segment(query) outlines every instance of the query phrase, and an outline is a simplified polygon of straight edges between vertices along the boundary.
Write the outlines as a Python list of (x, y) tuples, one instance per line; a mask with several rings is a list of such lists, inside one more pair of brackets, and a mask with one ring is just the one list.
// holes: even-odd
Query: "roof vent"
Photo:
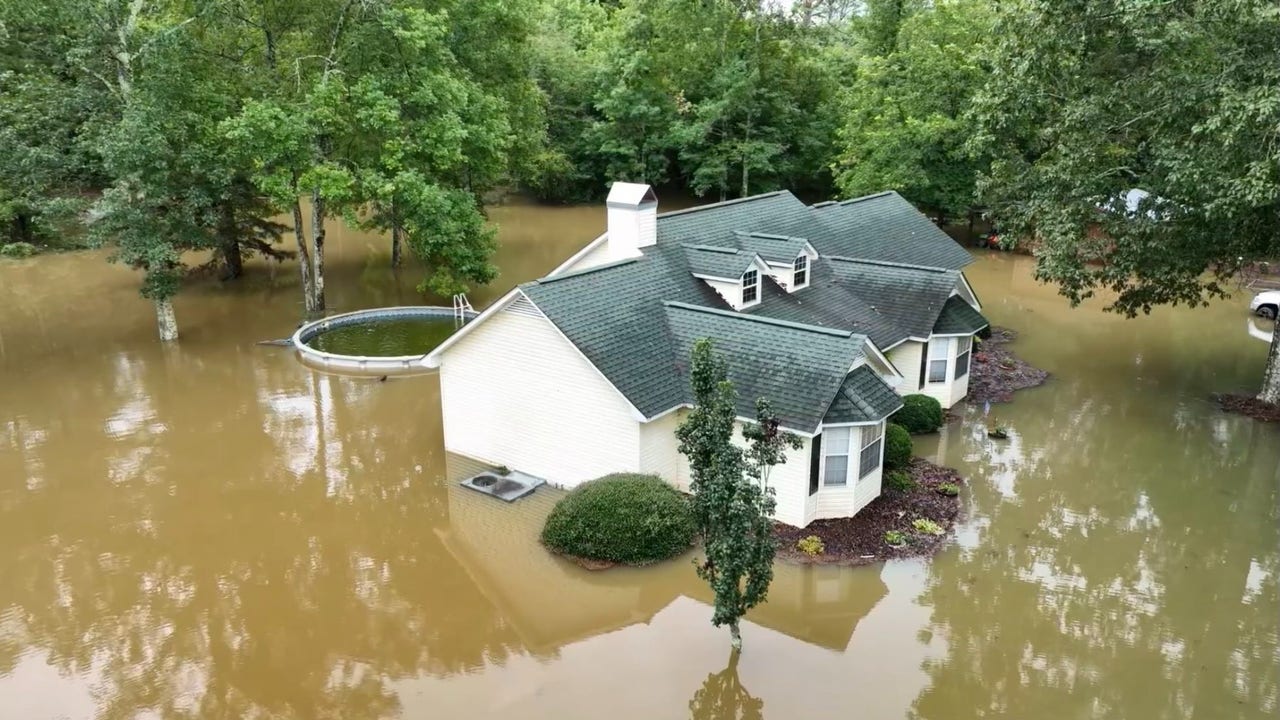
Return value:
[(607, 219), (608, 251), (611, 258), (616, 260), (641, 255), (641, 248), (656, 245), (657, 198), (652, 188), (646, 184), (614, 182), (607, 199)]

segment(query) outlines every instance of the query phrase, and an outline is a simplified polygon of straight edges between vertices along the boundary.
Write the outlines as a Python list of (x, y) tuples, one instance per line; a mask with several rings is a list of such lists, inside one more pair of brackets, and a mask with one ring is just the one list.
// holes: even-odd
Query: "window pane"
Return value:
[(850, 428), (836, 428), (828, 430), (823, 433), (825, 452), (829, 455), (843, 455), (849, 453), (850, 445)]
[(747, 303), (755, 301), (758, 296), (758, 273), (754, 270), (748, 270), (742, 277), (742, 283), (743, 293), (742, 295), (743, 303)]
[(928, 381), (932, 383), (940, 383), (946, 381), (946, 371), (947, 361), (943, 359), (930, 361)]
[(971, 349), (972, 343), (972, 337), (965, 337), (958, 339), (958, 347), (957, 354), (967, 352)]
[(847, 485), (848, 456), (841, 455), (837, 456), (831, 456), (827, 456), (824, 475), (824, 485)]
[(950, 342), (948, 338), (930, 340), (928, 350), (928, 358), (930, 361), (937, 360), (945, 360), (948, 354)]
[(957, 379), (966, 376), (969, 370), (970, 352), (965, 352), (957, 357), (956, 366), (954, 377)]
[(862, 430), (862, 439), (861, 446), (864, 447), (881, 438), (883, 433), (883, 425), (874, 425), (876, 426), (864, 427)]
[(797, 270), (794, 274), (793, 282), (796, 287), (799, 287), (807, 284), (807, 272), (803, 270)]
[(878, 439), (870, 445), (862, 449), (860, 459), (859, 479), (865, 476), (876, 469), (880, 466), (880, 455), (881, 441)]

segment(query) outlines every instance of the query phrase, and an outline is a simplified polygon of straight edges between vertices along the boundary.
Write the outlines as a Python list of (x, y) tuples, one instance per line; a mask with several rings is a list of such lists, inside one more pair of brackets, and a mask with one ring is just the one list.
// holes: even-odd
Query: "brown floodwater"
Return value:
[[(0, 262), (0, 718), (753, 718), (1264, 718), (1280, 710), (1280, 428), (1218, 413), (1206, 396), (1215, 391), (1253, 388), (1261, 376), (1266, 346), (1245, 333), (1245, 297), (1128, 321), (1087, 307), (1074, 310), (1032, 278), (1027, 258), (983, 254), (968, 273), (992, 320), (1023, 333), (1015, 348), (1054, 377), (1010, 404), (959, 408), (960, 420), (917, 449), (969, 477), (957, 539), (936, 558), (850, 569), (780, 566), (767, 604), (750, 614), (741, 660), (730, 666), (727, 632), (709, 626), (709, 594), (686, 561), (592, 574), (548, 556), (536, 542), (537, 527), (558, 493), (544, 489), (511, 506), (456, 487), (476, 467), (443, 451), (435, 377), (376, 381), (313, 374), (285, 350), (254, 343), (291, 334), (302, 311), (294, 268), (254, 264), (238, 283), (197, 282), (175, 301), (182, 342), (162, 348), (134, 273), (89, 252)], [(502, 244), (499, 281), (471, 295), (479, 308), (515, 283), (544, 273), (602, 229), (603, 208), (495, 208)], [(390, 272), (386, 240), (337, 228), (331, 231), (328, 291), (332, 311), (421, 302), (414, 268)], [(1008, 426), (1009, 441), (988, 440), (986, 426)]]

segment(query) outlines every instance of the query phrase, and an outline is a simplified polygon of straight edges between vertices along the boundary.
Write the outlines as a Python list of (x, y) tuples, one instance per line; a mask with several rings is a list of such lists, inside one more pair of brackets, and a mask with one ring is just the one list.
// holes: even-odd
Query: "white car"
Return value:
[(1257, 294), (1250, 304), (1250, 311), (1259, 316), (1268, 319), (1276, 319), (1280, 312), (1280, 290), (1274, 290), (1270, 291), (1264, 291)]

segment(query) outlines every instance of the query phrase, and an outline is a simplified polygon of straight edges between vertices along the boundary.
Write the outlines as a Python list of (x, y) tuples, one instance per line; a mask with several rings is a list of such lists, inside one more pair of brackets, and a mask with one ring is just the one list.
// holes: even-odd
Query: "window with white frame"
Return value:
[(880, 467), (884, 425), (879, 425), (863, 427), (861, 433), (861, 445), (859, 463), (859, 479), (863, 478)]
[(808, 285), (808, 260), (807, 256), (802, 254), (794, 261), (793, 268), (793, 289), (799, 289)]
[(829, 428), (822, 433), (824, 459), (823, 486), (847, 486), (851, 446), (851, 428)]
[(927, 380), (931, 383), (942, 383), (947, 381), (947, 366), (950, 343), (950, 338), (939, 338), (928, 341), (928, 365)]
[(752, 269), (745, 272), (742, 277), (742, 304), (747, 305), (758, 301), (759, 297), (759, 276), (757, 270)]
[(958, 379), (968, 374), (970, 362), (972, 345), (972, 337), (957, 338), (958, 348), (955, 368), (953, 378)]

